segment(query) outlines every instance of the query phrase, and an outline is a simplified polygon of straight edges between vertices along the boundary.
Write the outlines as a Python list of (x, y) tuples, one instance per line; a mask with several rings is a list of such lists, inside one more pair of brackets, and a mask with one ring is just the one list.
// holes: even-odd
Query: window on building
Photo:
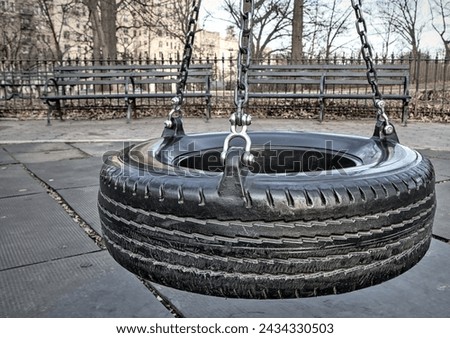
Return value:
[(27, 15), (23, 15), (21, 18), (21, 30), (31, 30), (31, 17)]

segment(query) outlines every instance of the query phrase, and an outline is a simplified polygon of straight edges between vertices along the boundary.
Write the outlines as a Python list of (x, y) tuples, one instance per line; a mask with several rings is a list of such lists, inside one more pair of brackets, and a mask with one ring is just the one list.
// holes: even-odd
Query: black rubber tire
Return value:
[[(243, 176), (242, 188), (237, 185), (219, 194), (223, 173), (215, 161), (221, 149), (226, 134), (201, 134), (182, 137), (165, 145), (164, 152), (160, 151), (162, 139), (148, 141), (112, 155), (105, 161), (101, 173), (98, 205), (106, 246), (113, 257), (125, 268), (147, 280), (183, 290), (216, 296), (251, 298), (282, 298), (305, 297), (347, 292), (377, 284), (399, 275), (413, 266), (423, 257), (429, 247), (435, 208), (434, 172), (430, 161), (415, 151), (394, 142), (371, 138), (310, 133), (253, 133), (251, 137), (255, 155), (264, 158), (268, 140), (276, 153), (275, 165), (262, 165)], [(284, 174), (289, 157), (283, 153), (287, 149), (294, 158), (302, 156), (301, 160), (288, 164), (294, 169)], [(331, 165), (311, 164), (318, 153), (329, 159)], [(205, 168), (205, 163), (214, 168)]]

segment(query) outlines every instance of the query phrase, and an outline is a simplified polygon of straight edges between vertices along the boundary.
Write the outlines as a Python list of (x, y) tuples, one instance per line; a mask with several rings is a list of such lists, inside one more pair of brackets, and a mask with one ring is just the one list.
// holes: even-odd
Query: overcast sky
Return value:
[[(225, 35), (226, 28), (230, 23), (225, 21), (231, 17), (226, 11), (222, 9), (223, 0), (202, 0), (202, 8), (200, 12), (199, 27), (203, 28), (209, 31), (219, 32), (223, 35)], [(443, 49), (443, 46), (439, 36), (431, 27), (428, 30), (424, 31), (421, 42), (421, 49), (424, 51), (428, 51), (432, 54)], [(425, 19), (431, 21), (431, 15), (425, 5), (427, 5), (426, 0), (423, 0), (424, 8), (420, 13), (428, 18)], [(376, 49), (377, 43), (376, 36), (369, 39)], [(349, 37), (348, 39), (358, 42), (357, 35), (355, 38)], [(210, 17), (206, 16), (208, 12), (212, 15)], [(401, 50), (396, 50), (397, 53), (404, 52)], [(368, 0), (367, 3), (369, 3), (373, 0)]]
[[(202, 0), (202, 8), (200, 14), (200, 26), (208, 31), (212, 31), (224, 33), (228, 23), (224, 20), (230, 17), (228, 13), (222, 9), (223, 0)], [(207, 17), (207, 13), (211, 13), (211, 17)]]

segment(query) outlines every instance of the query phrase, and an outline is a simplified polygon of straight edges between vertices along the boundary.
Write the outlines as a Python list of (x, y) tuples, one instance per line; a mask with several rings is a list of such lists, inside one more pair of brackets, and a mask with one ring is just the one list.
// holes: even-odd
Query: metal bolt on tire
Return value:
[(328, 134), (293, 132), (251, 133), (254, 164), (248, 167), (240, 165), (239, 153), (244, 141), (238, 138), (230, 145), (235, 157), (234, 166), (225, 167), (220, 160), (225, 134), (207, 134), (185, 135), (168, 140), (161, 138), (138, 144), (113, 155), (106, 160), (101, 171), (98, 206), (106, 245), (112, 256), (128, 270), (147, 280), (183, 290), (215, 296), (265, 299), (307, 297), (347, 292), (377, 284), (399, 275), (413, 266), (423, 257), (429, 247), (435, 206), (434, 172), (430, 161), (417, 152), (390, 140)]

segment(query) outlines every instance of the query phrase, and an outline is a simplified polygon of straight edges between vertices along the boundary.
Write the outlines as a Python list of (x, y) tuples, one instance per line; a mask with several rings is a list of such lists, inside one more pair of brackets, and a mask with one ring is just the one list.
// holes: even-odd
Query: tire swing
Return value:
[(434, 172), (430, 161), (417, 152), (400, 144), (394, 126), (389, 122), (379, 90), (360, 2), (351, 1), (358, 19), (357, 25), (368, 70), (368, 78), (373, 90), (377, 117), (374, 135), (369, 138), (354, 136), (300, 132), (246, 132), (252, 118), (243, 112), (247, 99), (247, 71), (250, 64), (250, 46), (253, 8), (253, 0), (243, 0), (238, 82), (235, 94), (236, 111), (231, 118), (231, 133), (209, 133), (188, 135), (184, 133), (181, 117), (181, 108), (199, 7), (194, 0), (189, 34), (180, 74), (178, 93), (161, 138), (134, 145), (109, 157), (101, 169), (98, 206), (106, 245), (111, 255), (124, 267), (145, 280), (187, 291), (216, 296), (263, 299), (305, 297), (343, 293), (375, 285), (399, 275), (412, 267), (423, 257), (430, 245), (435, 207)]

